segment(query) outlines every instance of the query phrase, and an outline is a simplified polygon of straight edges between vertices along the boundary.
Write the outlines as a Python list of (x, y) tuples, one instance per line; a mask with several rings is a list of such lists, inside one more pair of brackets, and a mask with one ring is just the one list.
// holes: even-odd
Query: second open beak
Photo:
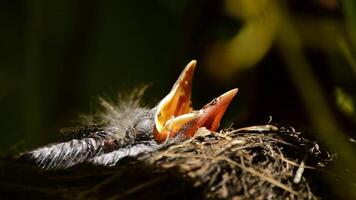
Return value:
[(170, 138), (174, 138), (178, 135), (185, 137), (192, 137), (200, 127), (205, 127), (211, 131), (215, 131), (219, 128), (220, 121), (229, 104), (239, 89), (234, 89), (227, 92), (212, 101), (199, 110), (193, 110), (191, 100), (191, 95), (192, 79), (197, 61), (192, 60), (185, 68), (181, 74), (168, 95), (158, 104), (156, 113), (155, 114), (155, 124), (154, 137), (157, 142), (161, 143)]

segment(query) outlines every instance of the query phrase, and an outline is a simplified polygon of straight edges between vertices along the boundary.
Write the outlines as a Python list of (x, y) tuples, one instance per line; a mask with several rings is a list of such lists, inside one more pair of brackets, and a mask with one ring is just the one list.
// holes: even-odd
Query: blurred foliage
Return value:
[(348, 117), (353, 117), (353, 116), (355, 112), (354, 103), (352, 97), (346, 92), (341, 88), (336, 88), (335, 92), (335, 96), (337, 105), (344, 114), (350, 116)]
[[(153, 83), (143, 99), (151, 106), (167, 93), (183, 66), (191, 59), (198, 59), (198, 64), (193, 92), (194, 106), (199, 107), (230, 88), (239, 87), (240, 91), (225, 120), (226, 125), (233, 123), (237, 126), (254, 123), (264, 123), (271, 114), (274, 122), (292, 126), (319, 134), (311, 136), (320, 139), (332, 150), (338, 152), (345, 161), (335, 168), (342, 171), (342, 167), (353, 169), (356, 164), (354, 145), (348, 141), (350, 137), (355, 137), (356, 128), (356, 4), (354, 0), (308, 0), (296, 1), (262, 0), (258, 1), (242, 0), (204, 0), (190, 1), (184, 0), (124, 1), (66, 0), (58, 1), (19, 1), (3, 0), (0, 4), (0, 89), (1, 121), (0, 150), (4, 152), (19, 151), (52, 141), (58, 137), (57, 130), (62, 127), (71, 125), (80, 113), (95, 112), (97, 96), (115, 97), (117, 91), (128, 90), (140, 84)], [(345, 187), (349, 192), (356, 190)]]
[[(218, 42), (208, 49), (206, 60), (208, 69), (211, 73), (222, 81), (234, 75), (238, 71), (253, 67), (266, 55), (272, 46), (280, 20), (280, 15), (273, 0), (249, 1), (251, 0), (225, 0), (224, 9), (227, 14), (233, 17), (243, 21), (243, 26), (232, 38)], [(220, 70), (216, 70), (216, 66), (221, 66)]]

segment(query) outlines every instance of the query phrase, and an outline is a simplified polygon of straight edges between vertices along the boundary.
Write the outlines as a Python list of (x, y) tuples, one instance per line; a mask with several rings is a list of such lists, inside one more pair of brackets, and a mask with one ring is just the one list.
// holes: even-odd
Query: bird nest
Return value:
[(199, 129), (194, 137), (182, 142), (172, 142), (155, 151), (141, 154), (134, 158), (129, 157), (120, 161), (113, 167), (97, 167), (85, 163), (65, 170), (45, 171), (33, 166), (26, 166), (22, 163), (5, 161), (0, 163), (1, 172), (0, 191), (6, 197), (24, 197), (28, 199), (47, 198), (82, 199), (145, 199), (149, 198), (156, 199), (317, 199), (324, 196), (325, 192), (321, 191), (321, 182), (315, 179), (318, 169), (322, 168), (332, 157), (326, 152), (321, 151), (318, 144), (306, 139), (292, 128), (277, 127), (272, 125), (263, 125), (215, 132), (211, 132), (203, 128)]
[(195, 137), (181, 143), (171, 145), (159, 151), (140, 157), (143, 161), (163, 169), (174, 169), (184, 178), (190, 180), (194, 187), (203, 187), (203, 196), (208, 199), (224, 199), (228, 198), (237, 199), (318, 199), (312, 190), (309, 182), (304, 174), (304, 170), (315, 170), (315, 168), (324, 166), (325, 162), (331, 158), (320, 151), (318, 144), (301, 137), (294, 129), (278, 128), (271, 125), (249, 127), (236, 130), (227, 130), (219, 132), (211, 132), (205, 129), (200, 129)]

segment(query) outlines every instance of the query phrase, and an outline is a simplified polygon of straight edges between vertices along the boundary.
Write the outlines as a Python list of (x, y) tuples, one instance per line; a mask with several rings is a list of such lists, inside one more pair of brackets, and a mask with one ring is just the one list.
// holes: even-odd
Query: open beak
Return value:
[(199, 110), (193, 110), (191, 100), (192, 79), (197, 61), (192, 60), (185, 68), (181, 74), (168, 95), (158, 104), (156, 113), (155, 114), (155, 124), (154, 137), (157, 142), (161, 143), (170, 138), (173, 138), (178, 135), (185, 137), (192, 137), (200, 127), (205, 127), (211, 131), (215, 131), (219, 128), (220, 121), (226, 109), (233, 98), (237, 94), (238, 89), (231, 90), (216, 98)]

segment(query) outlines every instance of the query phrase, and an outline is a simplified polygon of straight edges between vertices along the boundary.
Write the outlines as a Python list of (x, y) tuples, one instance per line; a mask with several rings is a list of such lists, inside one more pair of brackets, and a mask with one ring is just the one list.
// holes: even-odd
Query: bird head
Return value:
[(164, 97), (159, 103), (154, 110), (154, 119), (153, 136), (158, 143), (162, 143), (168, 139), (176, 137), (177, 135), (189, 138), (193, 136), (200, 127), (205, 127), (211, 131), (215, 131), (218, 129), (221, 119), (229, 104), (239, 89), (233, 89), (212, 100), (212, 101), (198, 110), (193, 110), (191, 100), (192, 80), (196, 65), (196, 61), (194, 59), (186, 66), (176, 82), (167, 96)]

